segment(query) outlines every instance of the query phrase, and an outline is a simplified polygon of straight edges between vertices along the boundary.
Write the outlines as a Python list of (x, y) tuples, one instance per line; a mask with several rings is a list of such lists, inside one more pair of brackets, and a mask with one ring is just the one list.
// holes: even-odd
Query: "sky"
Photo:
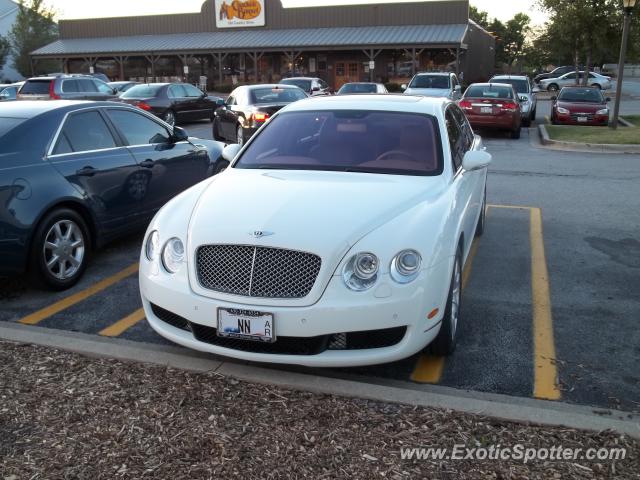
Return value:
[[(204, 0), (106, 0), (49, 0), (45, 2), (58, 12), (58, 18), (65, 19), (103, 17), (143, 15), (156, 14), (199, 12)], [(515, 13), (522, 12), (528, 13), (533, 19), (535, 23), (544, 23), (544, 14), (531, 9), (531, 0), (471, 0), (471, 4), (481, 9), (489, 12), (490, 17), (496, 17), (501, 20), (509, 20)], [(320, 6), (330, 4), (362, 4), (389, 3), (394, 1), (392, 0), (283, 0), (283, 6), (289, 7)]]

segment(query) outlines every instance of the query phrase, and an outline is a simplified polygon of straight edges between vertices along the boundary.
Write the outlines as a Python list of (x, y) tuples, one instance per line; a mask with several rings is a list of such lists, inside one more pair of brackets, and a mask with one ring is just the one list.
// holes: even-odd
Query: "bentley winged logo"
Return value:
[(263, 231), (259, 230), (255, 230), (255, 231), (248, 233), (255, 238), (260, 238), (270, 236), (276, 234), (273, 232)]

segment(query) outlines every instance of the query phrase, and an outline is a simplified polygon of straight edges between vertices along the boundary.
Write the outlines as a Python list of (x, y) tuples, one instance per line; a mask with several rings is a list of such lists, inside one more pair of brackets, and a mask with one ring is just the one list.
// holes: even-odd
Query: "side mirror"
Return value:
[(406, 84), (402, 84), (400, 88), (403, 92), (404, 91), (407, 89), (407, 85)]
[(463, 158), (462, 166), (465, 171), (472, 171), (482, 169), (488, 167), (492, 160), (492, 156), (484, 150), (471, 150), (466, 153)]
[(320, 87), (316, 86), (312, 87), (311, 91), (313, 92), (317, 92), (320, 91)]
[(226, 160), (231, 163), (237, 155), (242, 148), (242, 146), (238, 144), (232, 144), (225, 146), (222, 152), (222, 157)]
[(114, 95), (118, 95), (119, 92), (118, 91), (115, 87), (114, 89), (113, 87), (112, 92)]
[(461, 85), (457, 85), (454, 87), (454, 91), (458, 93), (462, 92), (461, 91)]
[(519, 102), (524, 103), (528, 102), (528, 97), (524, 96), (519, 96)]
[(551, 101), (556, 101), (558, 97), (556, 96), (552, 96), (551, 99)]
[(608, 96), (605, 100), (605, 102), (610, 102), (611, 100), (610, 96), (609, 98)]
[(216, 101), (216, 105), (220, 107), (225, 105), (225, 103), (224, 99), (220, 98), (217, 98)]
[(173, 131), (172, 137), (172, 141), (175, 143), (183, 141), (187, 141), (189, 137), (187, 131), (180, 127), (174, 126)]

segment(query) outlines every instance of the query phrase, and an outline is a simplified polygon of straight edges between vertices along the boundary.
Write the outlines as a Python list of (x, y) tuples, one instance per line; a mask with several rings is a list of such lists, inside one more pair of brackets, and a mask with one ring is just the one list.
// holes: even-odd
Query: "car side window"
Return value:
[(457, 121), (451, 107), (447, 109), (445, 116), (445, 121), (449, 140), (452, 159), (452, 167), (454, 172), (457, 172), (461, 167), (462, 163), (462, 159), (465, 153), (464, 149), (465, 141), (464, 136), (458, 121)]
[(188, 97), (195, 97), (199, 98), (204, 94), (201, 90), (194, 86), (189, 84), (186, 84), (182, 86), (184, 88), (186, 92)]
[(106, 123), (98, 111), (89, 111), (71, 114), (67, 119), (64, 124), (53, 152), (55, 154), (90, 151), (112, 148), (116, 148), (117, 144)]
[(129, 146), (169, 143), (171, 134), (166, 128), (152, 120), (141, 114), (124, 110), (116, 109), (107, 109), (108, 115), (124, 137)]
[(96, 85), (92, 79), (78, 79), (81, 91), (88, 93), (93, 93), (98, 92), (98, 89)]
[(77, 80), (63, 80), (62, 83), (62, 92), (67, 93), (76, 93), (81, 91), (80, 88), (79, 84)]
[(475, 139), (473, 132), (466, 116), (462, 110), (456, 105), (451, 105), (450, 108), (460, 128), (463, 138), (463, 148), (464, 152), (463, 155), (472, 148), (473, 143)]
[(169, 94), (171, 98), (183, 98), (188, 96), (187, 93), (182, 85), (172, 85), (169, 89)]
[(98, 80), (93, 80), (93, 82), (96, 86), (99, 92), (102, 93), (109, 94), (113, 94), (113, 90), (110, 86), (103, 82)]
[(225, 103), (228, 105), (233, 106), (231, 105), (236, 105), (236, 101), (235, 97), (238, 92), (237, 90), (233, 92), (232, 92), (230, 96), (227, 99)]

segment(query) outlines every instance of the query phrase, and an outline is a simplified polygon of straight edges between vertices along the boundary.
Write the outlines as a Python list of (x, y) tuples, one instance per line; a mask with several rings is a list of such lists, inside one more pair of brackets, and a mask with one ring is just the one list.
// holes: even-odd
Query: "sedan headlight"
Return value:
[(364, 291), (372, 287), (377, 280), (379, 265), (379, 261), (376, 255), (367, 252), (363, 252), (352, 256), (346, 264), (343, 270), (343, 279), (347, 287), (355, 291)]
[(145, 252), (146, 256), (149, 261), (154, 261), (157, 257), (159, 253), (160, 248), (159, 239), (159, 232), (155, 230), (147, 237), (147, 241), (145, 247)]
[(596, 111), (597, 116), (598, 115), (607, 115), (609, 114), (609, 110), (610, 109), (606, 108)]
[(557, 107), (557, 113), (562, 114), (569, 114), (570, 112), (569, 110), (562, 107)]
[(184, 260), (184, 246), (181, 240), (174, 237), (167, 241), (164, 246), (162, 253), (162, 262), (165, 269), (170, 273), (176, 273), (180, 268)]
[(408, 249), (400, 252), (392, 259), (390, 270), (390, 276), (397, 282), (403, 284), (409, 283), (418, 277), (422, 261), (421, 256), (417, 251)]

